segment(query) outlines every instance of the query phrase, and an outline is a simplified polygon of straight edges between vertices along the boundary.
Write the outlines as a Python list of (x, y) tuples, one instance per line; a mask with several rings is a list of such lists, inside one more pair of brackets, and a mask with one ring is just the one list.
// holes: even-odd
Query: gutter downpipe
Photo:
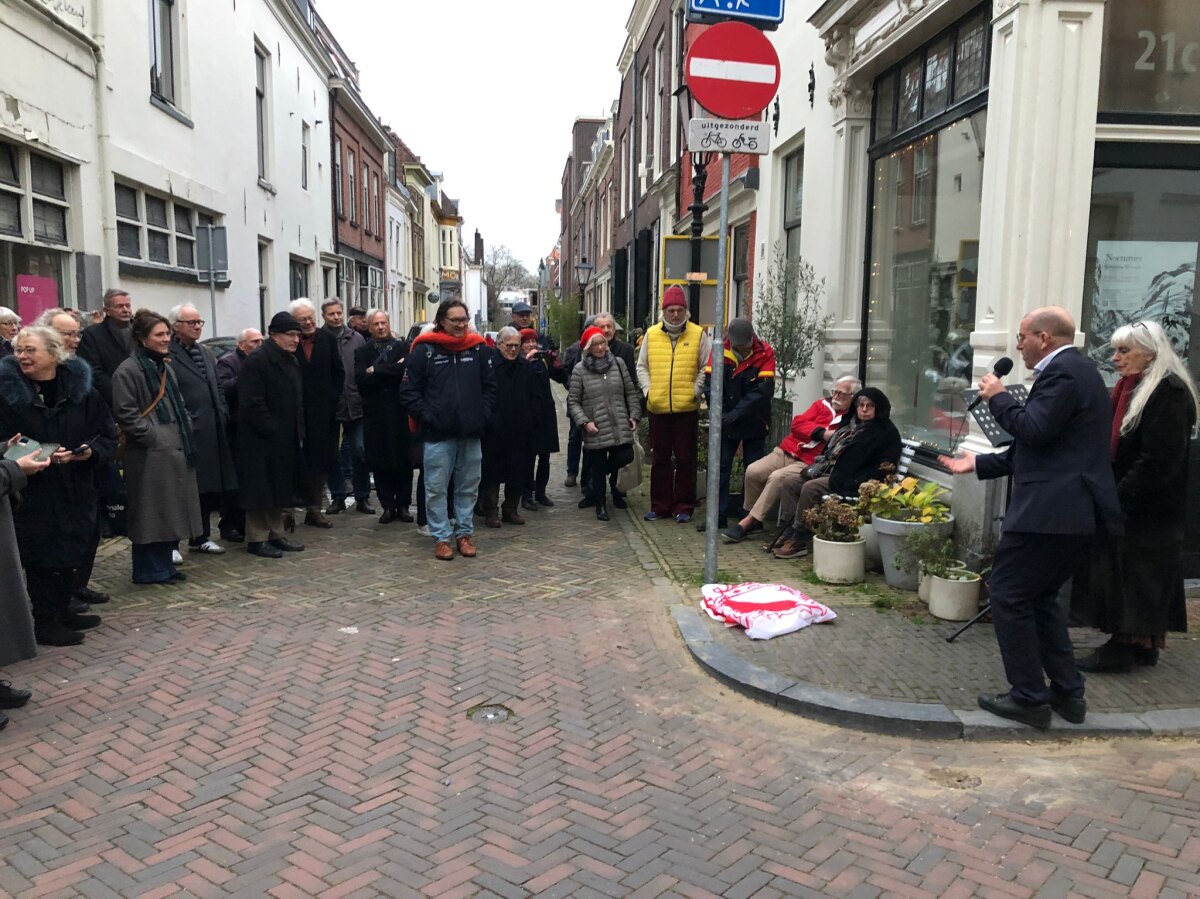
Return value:
[[(101, 216), (103, 239), (103, 250), (101, 265), (103, 282), (106, 287), (113, 286), (117, 280), (118, 252), (117, 228), (115, 216), (115, 190), (109, 155), (109, 145), (111, 137), (107, 103), (108, 89), (104, 48), (104, 37), (103, 0), (98, 0), (93, 7), (92, 38), (89, 42), (95, 62), (94, 97), (96, 128), (96, 155), (102, 211)], [(79, 298), (85, 305), (88, 298)]]

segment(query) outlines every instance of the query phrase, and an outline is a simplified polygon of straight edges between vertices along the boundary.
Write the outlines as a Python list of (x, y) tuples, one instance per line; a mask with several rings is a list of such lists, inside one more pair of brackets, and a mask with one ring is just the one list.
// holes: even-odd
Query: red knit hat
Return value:
[(662, 308), (665, 309), (671, 306), (688, 306), (688, 302), (685, 294), (682, 288), (678, 285), (671, 285), (666, 291), (662, 301)]
[(524, 328), (518, 331), (523, 342), (530, 339), (534, 340), (538, 340), (538, 332), (532, 328)]
[(581, 336), (580, 341), (580, 348), (586, 350), (593, 337), (598, 335), (604, 337), (604, 331), (600, 328), (593, 326), (586, 328)]

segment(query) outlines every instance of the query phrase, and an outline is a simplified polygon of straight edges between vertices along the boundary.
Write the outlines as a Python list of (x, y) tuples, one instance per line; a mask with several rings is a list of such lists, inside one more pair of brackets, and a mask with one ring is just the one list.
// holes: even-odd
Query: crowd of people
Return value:
[[(257, 557), (275, 559), (306, 549), (295, 537), (298, 508), (307, 527), (328, 530), (339, 513), (378, 514), (380, 524), (414, 523), (442, 561), (476, 556), (474, 517), (490, 528), (525, 524), (523, 513), (555, 505), (547, 494), (551, 455), (560, 450), (553, 382), (567, 387), (567, 481), (601, 522), (627, 506), (619, 475), (640, 464), (638, 424), (647, 417), (651, 458), (648, 521), (689, 522), (695, 509), (699, 411), (716, 375), (723, 377), (719, 524), (726, 542), (741, 542), (784, 510), (784, 526), (763, 547), (782, 560), (807, 554), (813, 541), (803, 513), (827, 495), (849, 496), (896, 465), (902, 449), (887, 395), (848, 374), (794, 418), (780, 446), (766, 453), (776, 375), (774, 353), (744, 318), (730, 321), (722, 348), (691, 320), (683, 290), (673, 286), (664, 294), (661, 317), (636, 346), (621, 340), (612, 314), (597, 314), (563, 355), (532, 326), (530, 307), (521, 304), (492, 342), (471, 329), (467, 306), (457, 297), (441, 301), (431, 324), (410, 340), (393, 334), (387, 312), (298, 299), (271, 319), (266, 335), (246, 328), (232, 351), (218, 358), (199, 339), (205, 321), (186, 303), (164, 315), (134, 306), (123, 290), (104, 294), (104, 316), (90, 325), (75, 311), (52, 309), (24, 328), (9, 310), (0, 310), (0, 439), (11, 449), (31, 440), (46, 447), (0, 461), (0, 666), (32, 656), (36, 647), (80, 644), (109, 597), (88, 585), (109, 509), (124, 506), (134, 584), (180, 584), (182, 552), (220, 556), (235, 542)], [(1156, 662), (1168, 631), (1185, 628), (1181, 566), (1187, 444), (1200, 403), (1195, 384), (1158, 325), (1140, 321), (1113, 334), (1114, 361), (1123, 376), (1103, 410), (1086, 409), (1092, 430), (1102, 418), (1108, 447), (1104, 471), (1064, 492), (1060, 507), (1110, 541), (1076, 574), (1076, 614), (1113, 637), (1077, 665), (1087, 671), (1126, 671)], [(983, 379), (982, 393), (1019, 443), (1005, 456), (942, 460), (954, 472), (1010, 473), (1039, 452), (1066, 426), (1077, 443), (1091, 438), (1067, 406), (1043, 413), (1057, 370), (1045, 375), (1046, 360), (1069, 348), (1075, 327), (1059, 310), (1024, 321), (1018, 345), (1039, 376), (1028, 408), (1012, 409), (993, 375)], [(1082, 701), (1082, 683), (1057, 631), (1045, 668), (1061, 701), (1037, 691), (1042, 663), (1028, 653), (1034, 614), (1005, 596), (1042, 598), (1076, 552), (1047, 557), (1044, 577), (1032, 587), (1010, 574), (1010, 540), (999, 547), (992, 596), (1004, 656), (1026, 653), (1010, 672), (1015, 690), (984, 706), (1000, 712), (1057, 702)], [(734, 458), (740, 454), (745, 468), (743, 507), (733, 524), (725, 520)], [(1005, 528), (1043, 528), (1018, 488)], [(0, 681), (0, 708), (22, 704), (29, 695)], [(1099, 374), (1079, 373), (1095, 392)]]

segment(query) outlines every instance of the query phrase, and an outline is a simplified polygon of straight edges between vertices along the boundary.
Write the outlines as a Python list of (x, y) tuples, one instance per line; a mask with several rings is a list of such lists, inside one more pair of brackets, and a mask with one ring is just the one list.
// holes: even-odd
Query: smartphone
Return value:
[(89, 439), (70, 451), (72, 456), (79, 456), (85, 454), (90, 448), (90, 443), (94, 441), (100, 435), (96, 435)]
[(22, 437), (14, 444), (6, 448), (3, 458), (15, 461), (25, 456), (34, 455), (38, 461), (44, 461), (50, 458), (54, 452), (59, 449), (59, 444), (43, 443), (28, 437)]

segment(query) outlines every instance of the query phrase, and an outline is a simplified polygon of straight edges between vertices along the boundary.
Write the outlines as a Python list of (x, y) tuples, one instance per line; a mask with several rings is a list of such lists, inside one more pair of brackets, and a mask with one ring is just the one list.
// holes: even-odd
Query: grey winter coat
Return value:
[(0, 459), (0, 668), (36, 656), (36, 650), (29, 598), (27, 594), (12, 512), (12, 504), (18, 501), (17, 495), (27, 482), (27, 477), (14, 461)]
[[(629, 419), (640, 419), (641, 397), (621, 358), (612, 357), (612, 366), (603, 374), (589, 370), (582, 359), (572, 372), (568, 398), (568, 413), (583, 435), (585, 449), (591, 450), (608, 448), (633, 443), (634, 435)], [(587, 433), (585, 425), (592, 421), (599, 430), (595, 435)]]
[(355, 353), (366, 344), (362, 335), (347, 326), (340, 333), (330, 328), (326, 328), (335, 338), (344, 371), (345, 384), (337, 405), (335, 417), (338, 422), (351, 422), (360, 420), (363, 416), (363, 406), (361, 397), (358, 391), (355, 375)]
[[(133, 544), (144, 544), (185, 540), (202, 534), (201, 513), (196, 469), (187, 463), (177, 421), (161, 423), (158, 409), (163, 406), (170, 415), (171, 409), (166, 397), (147, 417), (141, 414), (153, 401), (157, 391), (151, 391), (137, 357), (133, 356), (121, 364), (113, 375), (113, 415), (126, 435), (124, 469), (128, 498), (128, 536)], [(171, 362), (167, 366), (168, 378), (175, 378)]]

